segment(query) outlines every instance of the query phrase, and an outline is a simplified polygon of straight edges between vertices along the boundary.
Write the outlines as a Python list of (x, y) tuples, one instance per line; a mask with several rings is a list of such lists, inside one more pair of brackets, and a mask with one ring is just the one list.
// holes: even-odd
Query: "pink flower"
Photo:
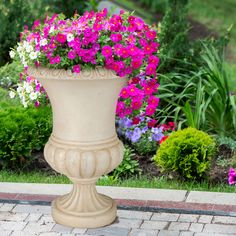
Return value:
[(150, 96), (148, 99), (148, 105), (157, 106), (158, 106), (160, 99), (155, 96)]
[(59, 64), (61, 61), (61, 59), (59, 55), (58, 55), (54, 58), (55, 64)]
[(112, 64), (114, 62), (114, 58), (112, 57), (106, 57), (105, 60), (105, 64), (108, 65)]
[(150, 64), (146, 67), (146, 71), (145, 71), (147, 75), (155, 75), (156, 73), (156, 66), (154, 64)]
[(149, 30), (151, 31), (147, 31), (146, 34), (146, 38), (150, 40), (151, 40), (155, 39), (156, 35), (157, 35), (155, 31)]
[(80, 73), (81, 70), (80, 65), (74, 65), (73, 68), (73, 72), (76, 73)]
[(120, 93), (120, 97), (125, 99), (126, 98), (130, 97), (129, 96), (129, 94), (127, 88), (125, 87), (124, 89), (123, 87)]
[(121, 53), (122, 45), (120, 44), (115, 44), (114, 47), (114, 51), (116, 55), (120, 56), (123, 54)]
[(139, 51), (139, 50), (136, 46), (132, 45), (129, 45), (127, 48), (129, 55), (133, 56), (137, 54)]
[(142, 106), (142, 100), (138, 99), (133, 99), (131, 103), (131, 105), (132, 109), (137, 110), (141, 108)]
[(156, 107), (151, 105), (148, 105), (146, 108), (145, 114), (149, 116), (151, 116), (155, 113)]
[(40, 102), (39, 101), (35, 101), (34, 105), (36, 106), (34, 107), (39, 107), (40, 106)]
[(137, 96), (140, 92), (140, 91), (135, 85), (131, 84), (128, 88), (128, 92), (129, 96), (134, 97), (132, 96)]
[(148, 45), (144, 45), (144, 53), (147, 54), (151, 54), (155, 51), (151, 45), (152, 44), (146, 44)]
[(157, 122), (155, 119), (151, 119), (148, 123), (148, 128), (151, 128), (155, 126)]
[(141, 38), (139, 41), (140, 45), (144, 47), (146, 44), (147, 46), (147, 41), (145, 39)]
[(122, 35), (120, 34), (111, 34), (110, 39), (111, 37), (111, 41), (116, 43), (122, 40)]
[(68, 58), (72, 60), (75, 59), (76, 56), (76, 52), (72, 50), (68, 52)]
[(122, 61), (116, 61), (118, 62), (114, 62), (112, 65), (112, 69), (117, 72), (118, 72), (125, 67), (125, 63)]
[(133, 69), (137, 69), (141, 67), (142, 63), (142, 61), (140, 60), (132, 60), (131, 63), (131, 65)]
[(103, 47), (102, 50), (102, 54), (104, 57), (108, 57), (112, 55), (112, 47), (107, 45)]
[(236, 174), (235, 170), (231, 167), (229, 170), (228, 177), (228, 182), (231, 186), (232, 185), (236, 184)]
[(151, 87), (145, 84), (143, 87), (143, 90), (146, 95), (151, 95), (154, 91), (155, 90)]
[(121, 49), (121, 55), (124, 59), (125, 58), (129, 57), (129, 52), (127, 48), (123, 47)]
[(123, 101), (119, 101), (117, 104), (116, 111), (117, 114), (121, 113), (125, 107), (125, 103)]
[(56, 63), (54, 58), (52, 57), (49, 59), (50, 63), (51, 65), (52, 63), (52, 65)]
[(127, 39), (128, 43), (131, 44), (135, 44), (136, 40), (136, 39), (133, 35), (129, 35)]
[(64, 43), (68, 40), (67, 39), (66, 35), (59, 33), (58, 33), (56, 37), (56, 40), (60, 43)]
[(150, 57), (149, 55), (148, 62), (149, 64), (153, 64), (157, 66), (159, 63), (160, 59), (157, 57), (153, 55), (151, 55)]

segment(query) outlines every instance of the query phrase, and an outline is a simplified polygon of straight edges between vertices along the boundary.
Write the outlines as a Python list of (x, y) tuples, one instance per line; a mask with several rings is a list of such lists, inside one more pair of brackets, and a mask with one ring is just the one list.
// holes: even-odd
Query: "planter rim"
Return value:
[(128, 77), (121, 77), (117, 76), (115, 72), (113, 70), (109, 70), (102, 67), (97, 67), (93, 69), (87, 69), (83, 70), (78, 74), (74, 73), (70, 70), (61, 69), (57, 69), (44, 67), (38, 66), (40, 67), (29, 66), (28, 69), (28, 74), (36, 78), (48, 79), (65, 80), (84, 80), (91, 80), (95, 81), (100, 80), (108, 80), (121, 79), (125, 79)]

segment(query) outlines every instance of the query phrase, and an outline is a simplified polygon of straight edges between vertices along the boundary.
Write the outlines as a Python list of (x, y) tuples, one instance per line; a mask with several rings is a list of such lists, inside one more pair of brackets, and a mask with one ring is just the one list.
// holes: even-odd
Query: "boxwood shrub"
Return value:
[(173, 171), (178, 173), (182, 177), (187, 180), (198, 180), (202, 179), (205, 175), (210, 166), (211, 162), (211, 158), (213, 157), (215, 150), (215, 142), (213, 138), (208, 135), (208, 134), (193, 128), (188, 128), (174, 132), (161, 144), (159, 150), (158, 148), (157, 153), (153, 158), (157, 165), (161, 167), (165, 171)]
[(4, 101), (4, 93), (2, 89), (0, 92), (1, 98), (0, 103), (0, 168), (17, 169), (27, 165), (30, 161), (32, 156), (32, 152), (38, 150), (42, 150), (51, 132), (52, 128), (52, 120), (51, 109), (48, 107), (42, 107), (38, 109), (33, 107), (26, 109), (21, 106), (11, 102), (6, 99)]

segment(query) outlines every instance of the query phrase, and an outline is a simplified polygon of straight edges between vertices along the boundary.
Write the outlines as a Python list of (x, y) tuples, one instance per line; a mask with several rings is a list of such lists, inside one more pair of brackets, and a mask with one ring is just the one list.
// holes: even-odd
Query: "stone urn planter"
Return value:
[(123, 145), (117, 136), (115, 128), (115, 113), (118, 96), (121, 89), (126, 83), (127, 79), (118, 77), (110, 70), (99, 68), (87, 71), (82, 71), (78, 75), (74, 74), (69, 71), (52, 69), (30, 67), (28, 70), (29, 75), (38, 79), (45, 89), (49, 97), (52, 106), (53, 114), (53, 130), (44, 150), (45, 158), (52, 168), (62, 174), (66, 175), (73, 183), (73, 188), (71, 192), (58, 198), (52, 202), (52, 214), (53, 218), (57, 223), (72, 227), (92, 228), (104, 226), (111, 223), (115, 220), (117, 208), (115, 201), (109, 197), (98, 193), (96, 190), (95, 184), (99, 177), (110, 172), (119, 165), (123, 157)]

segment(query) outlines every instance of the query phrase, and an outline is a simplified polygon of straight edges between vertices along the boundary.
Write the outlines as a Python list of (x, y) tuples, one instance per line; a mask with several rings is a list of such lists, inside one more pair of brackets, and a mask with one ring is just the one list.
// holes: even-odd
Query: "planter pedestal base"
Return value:
[(110, 198), (110, 197), (97, 193), (96, 189), (95, 184), (74, 184), (73, 189), (70, 193), (60, 197), (56, 199), (52, 202), (52, 214), (53, 218), (57, 223), (68, 226), (72, 227), (87, 228), (95, 228), (105, 226), (111, 224), (115, 220), (117, 211), (117, 207), (115, 201)]

